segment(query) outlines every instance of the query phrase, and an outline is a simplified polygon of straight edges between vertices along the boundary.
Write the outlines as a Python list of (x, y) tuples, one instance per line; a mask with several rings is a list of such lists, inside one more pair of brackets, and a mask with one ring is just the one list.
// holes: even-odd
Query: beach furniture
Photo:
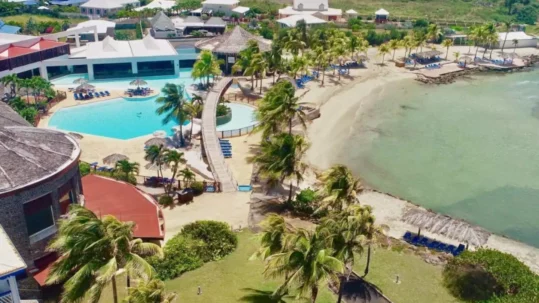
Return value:
[(248, 192), (252, 190), (252, 186), (250, 185), (239, 185), (238, 187), (238, 191), (243, 192)]
[(105, 91), (105, 94), (108, 96), (110, 96), (110, 93), (107, 91)]
[(207, 187), (206, 185), (206, 190), (204, 191), (209, 192), (214, 192), (216, 191), (214, 186), (212, 185), (208, 185)]
[(408, 231), (404, 234), (403, 238), (405, 241), (410, 242), (411, 242), (412, 238), (413, 237), (411, 232), (409, 231)]
[(419, 241), (418, 245), (419, 244), (421, 246), (428, 246), (430, 239), (426, 237), (422, 237)]

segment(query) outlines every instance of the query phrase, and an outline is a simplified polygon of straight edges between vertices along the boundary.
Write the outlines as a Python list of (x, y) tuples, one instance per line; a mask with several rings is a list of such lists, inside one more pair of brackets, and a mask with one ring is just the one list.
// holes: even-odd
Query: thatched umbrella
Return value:
[(74, 90), (79, 91), (86, 91), (95, 89), (95, 86), (92, 85), (87, 83), (84, 83), (80, 85)]
[(479, 247), (486, 243), (491, 234), (482, 228), (470, 224), (464, 221), (452, 218), (448, 216), (429, 211), (416, 207), (410, 207), (404, 212), (403, 221), (405, 222), (434, 233), (440, 234), (459, 241)]
[(84, 138), (83, 137), (81, 134), (80, 134), (72, 132), (69, 132), (69, 136), (70, 135), (75, 138), (79, 140)]
[(139, 87), (145, 85), (147, 85), (147, 82), (145, 80), (138, 78), (130, 82), (130, 85), (133, 85)]
[(88, 83), (88, 79), (84, 78), (78, 78), (72, 82), (74, 83), (72, 84), (84, 84)]
[(160, 138), (164, 138), (168, 135), (167, 134), (165, 131), (161, 130), (158, 130), (153, 133), (154, 138), (155, 137)]
[(114, 165), (119, 161), (126, 160), (130, 159), (126, 156), (121, 154), (116, 154), (112, 154), (102, 159), (104, 164), (109, 164)]
[(154, 145), (159, 146), (166, 146), (168, 142), (169, 141), (165, 138), (155, 137), (146, 141), (145, 144), (146, 146), (150, 146)]

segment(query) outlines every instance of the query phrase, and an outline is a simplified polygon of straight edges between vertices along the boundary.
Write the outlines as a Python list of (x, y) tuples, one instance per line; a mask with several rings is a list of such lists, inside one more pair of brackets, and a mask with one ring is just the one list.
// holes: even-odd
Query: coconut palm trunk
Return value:
[(254, 91), (254, 74), (255, 73), (251, 74), (251, 91)]
[(504, 53), (504, 49), (507, 38), (509, 31), (507, 31), (505, 35), (501, 50), (502, 54)]
[(291, 179), (289, 187), (289, 191), (288, 202), (291, 202), (292, 201), (293, 187), (293, 183)]
[(318, 294), (319, 291), (317, 286), (313, 286), (311, 292), (311, 303), (315, 303), (317, 298)]
[(116, 278), (114, 277), (112, 277), (112, 285), (113, 297), (113, 301), (114, 303), (118, 303), (117, 287), (116, 282)]
[(369, 272), (370, 263), (371, 257), (371, 246), (369, 243), (367, 253), (367, 259), (366, 266), (364, 272), (363, 278), (366, 277)]
[(342, 295), (344, 287), (344, 280), (342, 276), (340, 276), (339, 279), (339, 283), (338, 298), (337, 303), (341, 303), (342, 299)]

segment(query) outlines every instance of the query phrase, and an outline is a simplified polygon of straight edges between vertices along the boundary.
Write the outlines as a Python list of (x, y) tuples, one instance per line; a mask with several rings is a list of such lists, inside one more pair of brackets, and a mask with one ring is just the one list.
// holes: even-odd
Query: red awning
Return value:
[(58, 257), (56, 253), (52, 253), (33, 262), (38, 269), (38, 271), (32, 274), (34, 278), (38, 283), (42, 287), (46, 285), (45, 284), (46, 280), (54, 262), (58, 259)]

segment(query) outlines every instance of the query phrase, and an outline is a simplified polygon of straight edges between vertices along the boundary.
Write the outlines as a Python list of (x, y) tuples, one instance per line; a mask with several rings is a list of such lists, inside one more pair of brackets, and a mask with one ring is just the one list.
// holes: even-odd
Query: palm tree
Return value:
[(199, 57), (193, 66), (192, 75), (193, 78), (206, 78), (206, 85), (209, 86), (209, 82), (210, 76), (218, 76), (221, 72), (220, 65), (224, 64), (224, 60), (218, 59), (208, 50), (205, 50), (200, 53)]
[(275, 84), (275, 75), (277, 72), (278, 67), (282, 64), (282, 51), (281, 44), (277, 43), (272, 43), (272, 46), (270, 51), (264, 53), (265, 59), (266, 63), (267, 61), (269, 71), (273, 73), (273, 79), (272, 83)]
[(300, 52), (301, 52), (306, 48), (306, 44), (298, 35), (296, 31), (297, 30), (289, 30), (283, 42), (284, 48), (290, 51), (293, 55), (294, 56), (298, 56)]
[(32, 92), (33, 83), (31, 79), (20, 79), (18, 82), (20, 89), (24, 89), (24, 91), (26, 95), (26, 100), (28, 104), (29, 102), (29, 97), (31, 90)]
[(185, 184), (185, 186), (187, 186), (192, 183), (191, 182), (195, 181), (196, 174), (187, 167), (178, 172), (178, 176), (181, 176)]
[(253, 80), (255, 75), (259, 75), (260, 77), (260, 94), (262, 94), (262, 82), (264, 74), (265, 74), (268, 67), (268, 63), (266, 62), (264, 54), (260, 53), (256, 53), (252, 58), (249, 65), (244, 71), (244, 75), (249, 76), (251, 76)]
[(322, 186), (318, 192), (319, 196), (322, 197), (322, 203), (317, 211), (330, 208), (335, 211), (341, 211), (344, 206), (352, 205), (358, 202), (357, 194), (362, 189), (360, 180), (354, 177), (349, 168), (343, 165), (335, 165), (323, 172), (319, 179), (322, 183)]
[(16, 96), (17, 92), (17, 87), (20, 83), (21, 81), (22, 80), (18, 78), (17, 74), (10, 74), (0, 79), (0, 83), (2, 83), (5, 87), (9, 86), (10, 88), (10, 98), (14, 98)]
[(460, 53), (461, 52), (456, 51), (458, 52), (454, 52), (453, 54), (455, 58), (455, 62), (458, 62), (459, 61)]
[(505, 35), (501, 50), (502, 54), (503, 54), (506, 41), (509, 33), (512, 27), (512, 23), (508, 21), (505, 21), (504, 24)]
[(252, 162), (259, 164), (260, 173), (264, 176), (268, 176), (277, 177), (281, 182), (288, 178), (290, 182), (288, 202), (292, 201), (293, 187), (292, 181), (294, 178), (298, 184), (303, 178), (303, 174), (306, 168), (306, 164), (302, 160), (303, 157), (308, 147), (308, 144), (304, 137), (297, 135), (292, 135), (284, 133), (269, 138), (269, 140), (263, 140), (261, 144), (261, 152), (252, 158)]
[(165, 290), (165, 284), (161, 280), (157, 279), (142, 279), (137, 281), (136, 282), (136, 287), (129, 287), (127, 296), (124, 300), (124, 302), (129, 303), (171, 303), (175, 301), (177, 294), (173, 292), (168, 294)]
[(310, 301), (314, 303), (316, 302), (320, 288), (329, 283), (336, 280), (339, 274), (343, 272), (343, 262), (332, 256), (333, 250), (325, 244), (328, 242), (320, 235), (315, 232), (299, 229), (291, 238), (290, 243), (283, 252), (272, 255), (267, 261), (264, 272), (266, 277), (272, 278), (286, 275), (288, 277), (282, 285), (277, 288), (273, 295), (280, 295), (293, 286), (297, 288), (300, 296), (310, 293)]
[(442, 42), (442, 46), (445, 47), (446, 47), (446, 54), (445, 59), (447, 60), (449, 52), (449, 48), (453, 45), (453, 40), (451, 39), (446, 39)]
[(286, 236), (291, 230), (287, 225), (283, 217), (275, 213), (271, 213), (259, 224), (263, 231), (262, 232), (259, 239), (259, 249), (252, 255), (251, 259), (260, 258), (263, 260), (266, 260), (275, 254), (282, 252), (285, 247), (285, 240)]
[[(238, 60), (236, 62), (232, 67), (232, 73), (235, 73), (239, 71), (244, 71), (251, 66), (251, 62), (256, 54), (260, 53), (260, 48), (259, 50), (258, 42), (254, 40), (249, 40), (246, 49), (240, 51)], [(254, 72), (251, 76), (251, 90), (254, 90)]]
[(145, 155), (144, 159), (148, 161), (153, 165), (157, 165), (157, 176), (159, 177), (163, 177), (162, 166), (164, 162), (164, 156), (166, 149), (163, 145), (150, 145), (145, 151)]
[(513, 38), (512, 43), (514, 47), (513, 55), (516, 51), (516, 49), (519, 42), (518, 39), (514, 39)]
[(166, 124), (173, 120), (177, 121), (180, 127), (180, 145), (183, 146), (185, 145), (183, 134), (183, 124), (187, 119), (188, 113), (184, 105), (186, 101), (185, 96), (185, 88), (182, 84), (176, 85), (171, 83), (167, 83), (161, 91), (164, 96), (157, 98), (156, 101), (159, 104), (163, 104), (155, 111), (160, 115), (165, 115), (162, 121), (163, 124)]
[(433, 23), (432, 23), (428, 26), (427, 33), (427, 38), (432, 42), (436, 42), (442, 35), (442, 31), (438, 26), (437, 24)]
[(307, 57), (305, 56), (293, 56), (291, 63), (290, 61), (290, 66), (293, 78), (295, 80), (298, 73), (303, 73), (307, 74), (309, 70), (309, 67), (310, 63)]
[[(184, 163), (185, 165), (186, 161), (183, 156), (184, 156), (184, 152), (179, 152), (175, 150), (167, 150), (164, 155), (164, 163), (165, 163), (170, 167), (172, 172), (172, 176), (171, 179), (174, 180), (179, 170), (179, 165)], [(165, 191), (168, 195), (172, 192), (173, 182), (170, 182), (169, 184), (165, 186)]]
[(401, 46), (400, 42), (397, 40), (393, 39), (388, 42), (388, 46), (390, 50), (393, 50), (393, 55), (392, 59), (394, 62), (396, 50), (400, 48)]
[(195, 119), (200, 116), (203, 110), (203, 106), (199, 103), (192, 100), (191, 99), (191, 103), (186, 103), (185, 106), (185, 110), (187, 111), (189, 118), (191, 122), (191, 128), (190, 133), (191, 143), (192, 141), (193, 135), (194, 119)]
[(130, 162), (127, 160), (121, 160), (116, 163), (116, 169), (117, 171), (125, 173), (125, 181), (128, 182), (129, 180), (129, 175), (135, 173), (133, 174), (138, 174), (139, 172), (139, 163), (135, 162)]
[(49, 244), (49, 249), (60, 254), (60, 258), (54, 263), (46, 281), (48, 285), (63, 283), (63, 293), (60, 302), (80, 302), (86, 296), (89, 302), (98, 302), (102, 292), (106, 285), (112, 284), (114, 303), (118, 303), (116, 277), (120, 269), (125, 269), (129, 277), (147, 278), (154, 275), (154, 270), (144, 258), (152, 255), (163, 256), (161, 248), (157, 244), (143, 242), (139, 239), (133, 239), (133, 229), (135, 225), (133, 222), (122, 222), (109, 215), (100, 218), (91, 211), (81, 206), (72, 205), (68, 217), (60, 220), (58, 233), (55, 239)]
[(381, 44), (378, 48), (378, 54), (382, 56), (382, 60), (381, 65), (384, 65), (384, 61), (385, 55), (387, 55), (390, 51), (388, 46), (385, 42), (384, 44)]

